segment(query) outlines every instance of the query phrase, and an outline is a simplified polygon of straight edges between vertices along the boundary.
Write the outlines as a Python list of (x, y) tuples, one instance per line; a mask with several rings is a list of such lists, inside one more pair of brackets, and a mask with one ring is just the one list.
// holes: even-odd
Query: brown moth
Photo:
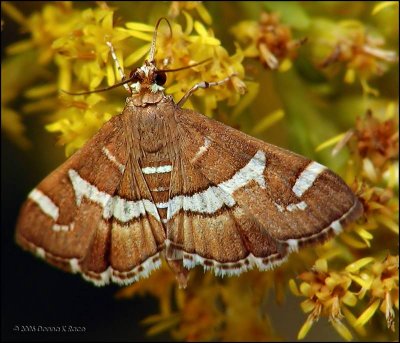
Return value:
[[(188, 270), (198, 265), (214, 270), (216, 275), (237, 275), (255, 267), (261, 270), (267, 270), (282, 263), (289, 253), (305, 245), (321, 242), (342, 231), (343, 226), (361, 215), (362, 207), (357, 198), (339, 176), (318, 163), (245, 134), (194, 111), (181, 108), (181, 104), (197, 89), (221, 84), (229, 79), (213, 83), (203, 82), (193, 87), (177, 105), (164, 91), (167, 70), (158, 69), (154, 60), (156, 36), (159, 21), (155, 29), (149, 60), (132, 72), (130, 78), (116, 85), (124, 85), (131, 93), (121, 114), (108, 121), (91, 140), (32, 190), (23, 206), (17, 223), (16, 240), (19, 245), (56, 266), (74, 273), (81, 273), (84, 278), (99, 286), (113, 282), (126, 285), (150, 274), (152, 270), (160, 267), (162, 256), (175, 273), (180, 286), (185, 287), (188, 279)], [(110, 44), (112, 55), (116, 61), (115, 54)]]

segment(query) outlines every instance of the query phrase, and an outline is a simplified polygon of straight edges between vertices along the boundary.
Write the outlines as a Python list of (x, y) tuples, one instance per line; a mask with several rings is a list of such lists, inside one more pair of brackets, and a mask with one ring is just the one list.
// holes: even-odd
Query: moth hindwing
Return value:
[[(342, 230), (346, 224), (362, 214), (362, 206), (350, 189), (337, 175), (318, 163), (254, 138), (191, 110), (183, 109), (164, 93), (159, 81), (165, 82), (154, 62), (152, 49), (151, 58), (124, 83), (136, 81), (123, 112), (106, 123), (92, 139), (82, 148), (40, 183), (29, 195), (21, 210), (17, 225), (16, 238), (18, 244), (54, 265), (81, 275), (98, 286), (112, 282), (127, 284), (146, 276), (161, 265), (161, 255), (163, 255), (182, 286), (186, 286), (189, 269), (199, 264), (206, 269), (213, 269), (216, 275), (235, 275), (255, 267), (261, 270), (267, 270), (283, 262), (289, 253), (304, 245), (323, 241)], [(200, 88), (222, 83), (201, 83)]]

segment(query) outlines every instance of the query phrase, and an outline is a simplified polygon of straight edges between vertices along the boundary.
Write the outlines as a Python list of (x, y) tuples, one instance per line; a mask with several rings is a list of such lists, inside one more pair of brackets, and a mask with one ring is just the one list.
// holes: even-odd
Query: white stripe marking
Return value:
[(302, 172), (297, 179), (294, 186), (293, 185), (292, 191), (297, 195), (295, 196), (301, 197), (313, 184), (321, 172), (323, 172), (326, 168), (326, 167), (316, 162), (311, 162)]
[(261, 151), (257, 151), (253, 158), (249, 161), (247, 165), (241, 169), (230, 179), (221, 183), (217, 186), (211, 186), (207, 189), (201, 192), (196, 193), (190, 196), (179, 195), (168, 201), (168, 208), (167, 219), (171, 219), (174, 215), (182, 209), (186, 211), (190, 211), (202, 213), (214, 213), (225, 205), (229, 207), (235, 206), (236, 202), (233, 197), (233, 193), (253, 180), (257, 182), (262, 189), (266, 187), (265, 179), (263, 173), (266, 166), (266, 158), (265, 153)]
[(290, 212), (297, 210), (304, 210), (309, 206), (303, 201), (302, 201), (298, 203), (292, 203), (286, 206), (286, 208), (277, 203), (274, 203), (279, 212), (283, 212), (286, 210)]
[(58, 219), (59, 215), (59, 209), (54, 203), (52, 200), (39, 190), (35, 188), (35, 189), (32, 190), (28, 196), (28, 198), (35, 202), (41, 209), (41, 210), (55, 221)]
[(68, 173), (75, 192), (76, 202), (77, 206), (80, 206), (83, 196), (90, 200), (99, 204), (103, 209), (103, 218), (108, 219), (113, 216), (121, 222), (127, 222), (131, 220), (147, 213), (151, 214), (155, 218), (160, 221), (160, 218), (156, 207), (153, 202), (146, 199), (135, 201), (126, 200), (118, 196), (114, 197), (105, 192), (99, 191), (96, 187), (85, 180), (74, 170), (70, 169)]
[(307, 208), (307, 204), (303, 201), (302, 201), (298, 203), (293, 203), (288, 205), (286, 208), (289, 212), (291, 212), (297, 210), (303, 210)]
[(107, 158), (117, 166), (121, 173), (124, 173), (125, 167), (124, 165), (118, 162), (114, 155), (112, 155), (110, 151), (105, 147), (103, 147), (102, 150), (104, 154), (105, 154)]
[(151, 192), (160, 192), (169, 191), (169, 188), (167, 187), (156, 187), (158, 188), (150, 189)]
[(208, 149), (211, 145), (211, 141), (206, 137), (205, 136), (204, 145), (199, 148), (196, 154), (191, 160), (192, 164), (193, 163), (203, 155)]
[(64, 232), (72, 230), (74, 227), (74, 223), (69, 224), (71, 225), (64, 225), (54, 224), (52, 228), (55, 231), (66, 231)]
[[(59, 209), (57, 205), (55, 205), (53, 201), (41, 191), (35, 188), (29, 193), (28, 198), (35, 202), (39, 206), (42, 211), (56, 222), (59, 216)], [(69, 225), (52, 224), (52, 230), (57, 231), (69, 231), (73, 229), (73, 223)]]
[(153, 167), (149, 167), (141, 168), (143, 174), (152, 174), (163, 173), (167, 173), (172, 171), (172, 165), (162, 165), (164, 166)]
[[(168, 208), (167, 220), (169, 219), (180, 210), (190, 211), (204, 213), (213, 213), (225, 205), (232, 208), (236, 203), (232, 195), (237, 190), (244, 186), (249, 182), (254, 180), (263, 188), (267, 187), (265, 181), (263, 174), (265, 168), (266, 160), (264, 152), (258, 151), (245, 167), (240, 170), (230, 179), (221, 183), (217, 186), (212, 186), (202, 192), (197, 193), (191, 196), (177, 196), (165, 203), (161, 203), (155, 204), (148, 200), (131, 201), (123, 199), (118, 196), (113, 197), (107, 193), (98, 190), (96, 187), (85, 180), (74, 170), (70, 169), (68, 173), (75, 192), (77, 206), (79, 206), (84, 196), (90, 200), (101, 205), (103, 209), (103, 218), (107, 219), (113, 216), (121, 222), (126, 222), (145, 214), (147, 212), (161, 222), (157, 208)], [(149, 167), (148, 168), (167, 170), (173, 166), (162, 166), (157, 168)]]

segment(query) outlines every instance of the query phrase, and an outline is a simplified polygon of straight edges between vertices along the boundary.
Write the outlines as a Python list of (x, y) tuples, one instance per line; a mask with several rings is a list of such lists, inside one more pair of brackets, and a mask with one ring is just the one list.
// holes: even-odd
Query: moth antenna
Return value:
[(191, 65), (178, 68), (174, 69), (158, 69), (157, 72), (163, 72), (167, 73), (168, 72), (174, 72), (182, 70), (191, 68), (208, 62), (212, 60), (212, 58), (208, 58), (202, 61)]
[(156, 43), (158, 28), (162, 20), (165, 20), (167, 23), (169, 27), (170, 31), (170, 39), (172, 36), (172, 28), (170, 24), (170, 23), (166, 17), (163, 17), (159, 18), (156, 24), (153, 36), (149, 57), (150, 62), (154, 62), (155, 53), (156, 49)]
[(64, 90), (60, 90), (60, 91), (69, 95), (85, 95), (94, 93), (98, 93), (110, 90), (114, 88), (116, 88), (122, 85), (126, 84), (130, 82), (134, 79), (135, 76), (134, 76), (115, 84), (114, 85), (99, 89), (95, 90), (80, 92), (72, 92)]

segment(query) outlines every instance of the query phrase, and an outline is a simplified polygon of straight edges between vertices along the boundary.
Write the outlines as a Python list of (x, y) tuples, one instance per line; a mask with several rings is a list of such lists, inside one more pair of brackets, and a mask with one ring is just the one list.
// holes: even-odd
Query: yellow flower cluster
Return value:
[[(105, 79), (108, 85), (112, 85), (121, 80), (115, 68), (107, 42), (112, 42), (121, 67), (130, 67), (142, 60), (149, 52), (154, 26), (136, 22), (127, 22), (124, 27), (114, 25), (115, 9), (100, 1), (98, 7), (81, 10), (73, 9), (71, 1), (46, 5), (41, 13), (36, 13), (27, 19), (25, 27), (32, 37), (26, 41), (17, 43), (9, 48), (9, 53), (16, 54), (34, 49), (39, 53), (39, 61), (43, 64), (54, 62), (58, 68), (57, 79), (58, 89), (69, 90), (83, 87), (92, 90), (98, 88)], [(174, 3), (171, 8), (173, 16), (180, 14), (187, 20), (184, 28), (176, 22), (172, 22), (172, 37), (166, 27), (161, 27), (158, 35), (156, 61), (157, 65), (164, 69), (172, 69), (186, 66), (209, 59), (208, 63), (174, 73), (168, 73), (167, 93), (172, 94), (177, 102), (192, 86), (201, 81), (219, 81), (229, 76), (233, 76), (228, 84), (209, 89), (205, 98), (203, 90), (198, 91), (184, 106), (193, 107), (190, 101), (196, 101), (196, 109), (207, 115), (211, 116), (219, 101), (227, 101), (228, 105), (236, 104), (240, 97), (246, 90), (246, 84), (240, 79), (244, 77), (244, 69), (241, 63), (244, 57), (239, 47), (234, 55), (229, 55), (218, 39), (214, 37), (212, 30), (193, 18), (186, 10), (197, 9), (198, 14), (207, 21), (210, 16), (203, 6), (194, 4), (185, 7)], [(60, 103), (68, 102), (72, 104), (87, 102), (86, 106), (62, 106), (55, 102), (53, 109), (57, 114), (50, 117), (50, 124), (46, 127), (51, 131), (60, 133), (59, 142), (66, 145), (67, 156), (83, 145), (104, 122), (109, 116), (120, 113), (121, 106), (117, 104), (116, 97), (108, 93), (96, 98), (96, 109), (94, 109), (93, 98), (79, 97), (75, 100), (64, 95)], [(11, 16), (22, 23), (25, 19), (11, 3), (6, 3), (4, 7)], [(41, 95), (37, 97), (42, 104), (44, 96), (53, 96), (57, 87), (47, 88), (47, 93), (40, 88), (33, 89)], [(37, 110), (44, 110), (42, 106), (32, 106)], [(102, 107), (107, 107), (107, 113), (101, 111)], [(120, 104), (124, 103), (119, 95)], [(91, 118), (89, 125), (86, 118)]]
[[(394, 321), (395, 313), (393, 307), (399, 308), (398, 285), (399, 277), (398, 273), (399, 261), (398, 256), (388, 256), (382, 261), (370, 257), (366, 257), (350, 264), (342, 271), (329, 271), (326, 259), (317, 260), (312, 270), (303, 273), (298, 277), (301, 281), (299, 289), (293, 279), (290, 283), (290, 288), (295, 295), (308, 298), (301, 303), (302, 310), (307, 313), (311, 312), (298, 334), (298, 339), (303, 339), (316, 321), (322, 316), (327, 316), (332, 325), (344, 339), (351, 340), (353, 336), (350, 331), (342, 322), (344, 318), (358, 334), (365, 337), (367, 332), (363, 326), (369, 321), (379, 308), (385, 315), (388, 327), (394, 331)], [(363, 299), (367, 294), (369, 298), (369, 305), (357, 318), (348, 307), (354, 307), (360, 302), (364, 304)]]

